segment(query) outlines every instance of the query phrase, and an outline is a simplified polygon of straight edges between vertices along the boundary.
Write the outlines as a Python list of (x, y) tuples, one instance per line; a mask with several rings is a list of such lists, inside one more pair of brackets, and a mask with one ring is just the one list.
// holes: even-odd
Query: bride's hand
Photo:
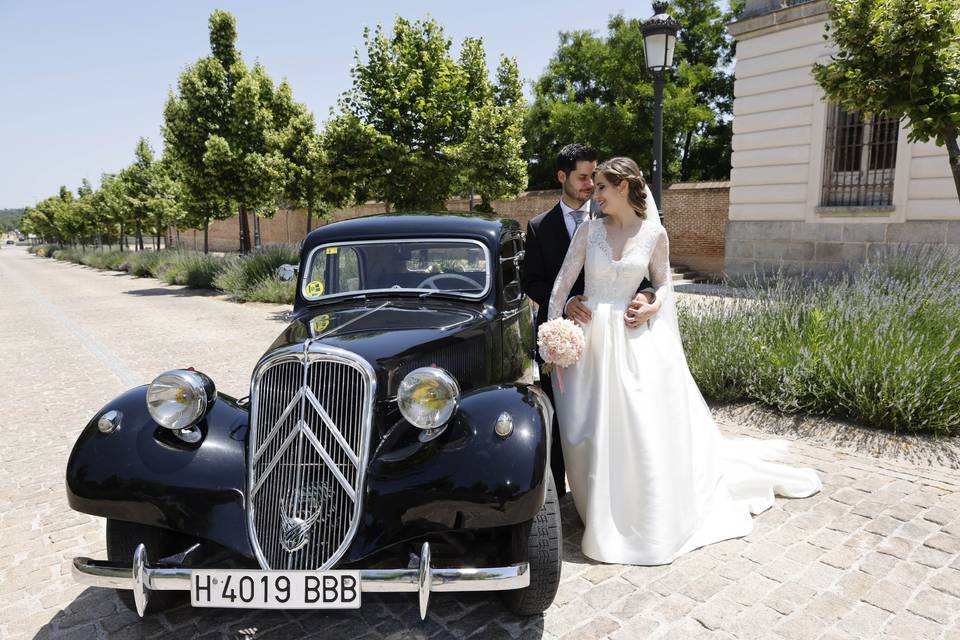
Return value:
[(566, 305), (564, 312), (566, 316), (581, 325), (585, 325), (589, 323), (592, 318), (592, 312), (584, 303), (587, 299), (585, 296), (579, 295), (571, 298)]

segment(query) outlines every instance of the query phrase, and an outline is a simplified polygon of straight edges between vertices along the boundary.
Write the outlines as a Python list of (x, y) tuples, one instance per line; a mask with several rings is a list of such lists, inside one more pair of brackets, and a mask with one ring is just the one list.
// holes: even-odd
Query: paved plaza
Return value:
[[(555, 603), (542, 618), (518, 619), (507, 612), (493, 595), (433, 595), (427, 621), (420, 622), (414, 594), (365, 595), (361, 611), (323, 613), (177, 609), (143, 620), (126, 610), (112, 591), (78, 586), (70, 577), (70, 558), (79, 555), (106, 558), (103, 520), (70, 511), (65, 498), (64, 469), (71, 447), (84, 424), (109, 398), (170, 368), (192, 366), (209, 374), (225, 394), (245, 396), (253, 364), (283, 328), (285, 306), (231, 303), (218, 296), (31, 256), (24, 249), (3, 247), (0, 256), (0, 638), (335, 638), (619, 639), (664, 638), (767, 638), (791, 640), (859, 638), (960, 639), (960, 470), (902, 457), (875, 457), (869, 452), (808, 439), (796, 440), (786, 461), (819, 469), (825, 489), (812, 499), (777, 501), (776, 507), (757, 517), (751, 535), (692, 552), (666, 567), (637, 567), (597, 564), (581, 556), (579, 545), (582, 528), (569, 496), (563, 500), (564, 554), (562, 581)], [(773, 437), (742, 422), (726, 419), (720, 423), (726, 433)]]

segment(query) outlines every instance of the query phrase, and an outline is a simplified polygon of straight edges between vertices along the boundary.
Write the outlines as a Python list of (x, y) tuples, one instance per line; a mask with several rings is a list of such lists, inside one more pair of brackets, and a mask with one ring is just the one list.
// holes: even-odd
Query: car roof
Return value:
[(308, 235), (304, 242), (304, 251), (308, 252), (316, 246), (336, 242), (384, 239), (403, 239), (441, 237), (462, 237), (482, 240), (495, 254), (502, 235), (506, 232), (521, 230), (517, 220), (487, 214), (455, 213), (393, 213), (364, 216), (335, 222), (317, 228)]

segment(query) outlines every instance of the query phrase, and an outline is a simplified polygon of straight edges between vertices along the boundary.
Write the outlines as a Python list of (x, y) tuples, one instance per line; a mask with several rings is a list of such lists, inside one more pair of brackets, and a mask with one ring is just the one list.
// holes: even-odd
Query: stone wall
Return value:
[[(718, 273), (723, 270), (729, 184), (725, 182), (685, 183), (670, 185), (663, 191), (665, 222), (671, 242), (671, 260), (676, 264), (682, 264), (706, 273)], [(301, 242), (306, 233), (306, 211), (301, 209), (293, 210), (282, 209), (270, 219), (260, 218), (261, 245)], [(493, 205), (498, 214), (518, 220), (524, 228), (531, 218), (553, 207), (560, 198), (560, 190), (529, 191), (515, 199), (494, 201)], [(211, 223), (209, 230), (209, 247), (211, 251), (233, 252), (238, 250), (238, 218), (232, 218)], [(371, 202), (363, 205), (334, 211), (329, 221), (313, 219), (313, 227), (335, 221), (384, 212), (384, 204)], [(203, 250), (203, 230), (180, 230), (179, 235), (171, 230), (170, 246)], [(448, 200), (446, 209), (456, 212), (469, 210), (469, 201), (464, 198)]]
[(810, 223), (799, 221), (733, 221), (728, 222), (726, 237), (726, 274), (733, 276), (749, 275), (757, 271), (767, 272), (781, 267), (790, 272), (832, 270), (877, 257), (885, 251), (904, 245), (945, 245), (960, 248), (960, 221), (909, 221), (900, 223)]

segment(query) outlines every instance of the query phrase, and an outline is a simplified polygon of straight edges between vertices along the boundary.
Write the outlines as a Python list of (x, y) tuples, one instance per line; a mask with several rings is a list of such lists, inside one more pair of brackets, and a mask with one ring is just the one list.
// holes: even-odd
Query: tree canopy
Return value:
[(286, 90), (278, 91), (262, 66), (258, 63), (248, 70), (236, 45), (237, 32), (235, 19), (229, 12), (214, 10), (209, 19), (211, 55), (200, 59), (180, 75), (177, 92), (169, 96), (164, 112), (165, 153), (172, 167), (171, 171), (180, 178), (193, 217), (202, 217), (205, 222), (230, 216), (235, 208), (239, 211), (241, 252), (247, 252), (252, 247), (248, 212), (274, 212), (287, 171), (286, 161), (280, 151), (278, 130), (284, 128), (292, 114), (276, 110), (278, 99)]
[(960, 126), (960, 0), (834, 0), (824, 38), (832, 38), (839, 49), (830, 63), (814, 65), (814, 75), (828, 97), (849, 111), (860, 111), (898, 118), (905, 117), (909, 120), (909, 140), (926, 142), (932, 139), (939, 145), (945, 145), (957, 191), (960, 199), (960, 146), (957, 139)]
[[(652, 166), (653, 85), (645, 66), (641, 21), (618, 15), (610, 18), (606, 37), (586, 31), (561, 32), (559, 46), (542, 75), (534, 84), (534, 101), (526, 117), (525, 134), (531, 188), (555, 188), (554, 158), (559, 148), (570, 142), (583, 142), (596, 148), (602, 157), (622, 155), (635, 159), (642, 168)], [(668, 181), (680, 179), (725, 179), (729, 177), (733, 86), (730, 64), (734, 46), (723, 27), (734, 15), (722, 12), (716, 0), (676, 0), (669, 9), (681, 26), (675, 57), (676, 69), (664, 86), (664, 178)], [(742, 9), (742, 2), (733, 2), (734, 13)]]
[[(522, 109), (522, 93), (519, 89), (519, 78), (509, 70), (512, 61), (502, 62), (496, 86), (488, 78), (482, 41), (471, 38), (464, 39), (458, 60), (450, 54), (451, 42), (434, 20), (412, 22), (398, 16), (389, 35), (381, 26), (364, 31), (365, 59), (358, 52), (352, 72), (353, 86), (340, 100), (340, 113), (328, 123), (323, 138), (333, 179), (342, 185), (336, 197), (348, 201), (362, 201), (370, 197), (381, 199), (397, 210), (443, 210), (449, 196), (472, 186), (481, 194), (482, 201), (519, 193), (525, 186), (510, 167), (520, 161), (518, 138), (517, 109)], [(500, 163), (499, 169), (506, 178), (489, 179), (490, 163)]]

